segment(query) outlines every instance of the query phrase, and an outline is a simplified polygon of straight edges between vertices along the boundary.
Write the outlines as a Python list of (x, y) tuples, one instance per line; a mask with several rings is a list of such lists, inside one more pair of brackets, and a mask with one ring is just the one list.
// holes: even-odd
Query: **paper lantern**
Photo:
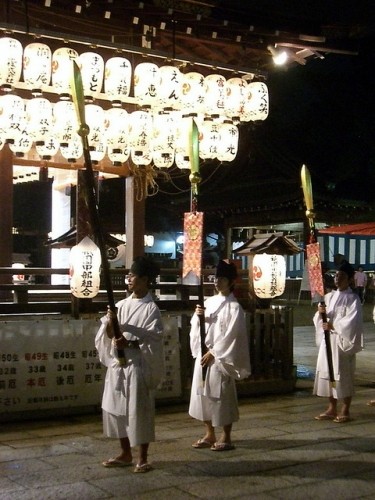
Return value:
[(199, 157), (202, 159), (212, 159), (216, 158), (218, 153), (218, 149), (220, 145), (219, 123), (211, 118), (205, 118), (202, 122), (198, 124), (199, 134)]
[(95, 151), (100, 142), (102, 142), (102, 139), (104, 131), (104, 127), (105, 115), (103, 110), (100, 106), (93, 104), (85, 104), (85, 116), (87, 125), (89, 126), (88, 143), (91, 151)]
[(27, 124), (26, 120), (23, 120), (22, 123), (17, 131), (17, 135), (15, 137), (13, 142), (9, 143), (9, 147), (12, 152), (16, 154), (16, 156), (20, 158), (25, 156), (30, 150), (32, 146), (33, 141), (29, 133), (27, 128)]
[(29, 133), (36, 145), (40, 145), (44, 143), (45, 138), (51, 134), (53, 122), (53, 118), (52, 105), (48, 99), (37, 97), (26, 101), (26, 114), (27, 116)]
[(238, 148), (239, 134), (238, 127), (230, 121), (225, 121), (219, 124), (218, 129), (220, 137), (219, 144), (217, 150), (217, 159), (221, 161), (225, 161), (229, 162), (234, 160), (237, 154)]
[(183, 107), (184, 114), (191, 114), (196, 115), (204, 112), (204, 106), (207, 88), (204, 76), (202, 74), (195, 72), (190, 72), (185, 74), (183, 78), (182, 91), (180, 102), (182, 109)]
[(152, 115), (145, 111), (135, 111), (130, 114), (130, 120), (129, 133), (130, 139), (131, 157), (134, 163), (138, 165), (146, 165), (152, 162), (151, 149), (152, 123)]
[(262, 82), (252, 82), (248, 85), (246, 97), (244, 107), (242, 120), (247, 121), (265, 120), (268, 116), (269, 108), (269, 100), (268, 89), (266, 84)]
[(182, 81), (183, 77), (179, 69), (174, 66), (167, 65), (165, 66), (161, 66), (159, 70), (160, 72), (160, 85), (158, 95), (158, 97), (161, 107), (166, 110), (175, 108), (181, 97), (182, 87)]
[(226, 84), (225, 99), (224, 107), (225, 115), (231, 119), (235, 121), (239, 121), (242, 115), (245, 102), (247, 84), (246, 80), (241, 78), (235, 77), (227, 80)]
[(119, 108), (111, 108), (105, 111), (105, 136), (107, 143), (107, 155), (115, 166), (120, 166), (127, 161), (130, 155), (129, 134), (129, 116), (126, 110)]
[(8, 37), (0, 38), (0, 87), (7, 91), (11, 90), (13, 85), (19, 82), (22, 69), (22, 59), (23, 51), (22, 44), (16, 39)]
[(78, 61), (80, 66), (84, 95), (87, 100), (92, 100), (99, 97), (102, 89), (104, 77), (104, 60), (99, 54), (92, 52), (85, 52), (79, 55)]
[(60, 98), (68, 98), (71, 94), (72, 61), (78, 59), (78, 52), (72, 48), (66, 47), (62, 47), (55, 50), (52, 55), (52, 85), (60, 96)]
[(69, 138), (68, 144), (65, 146), (60, 145), (60, 151), (62, 156), (70, 163), (75, 163), (83, 154), (83, 149), (82, 140), (80, 136), (76, 132), (72, 132)]
[(105, 64), (104, 81), (104, 87), (106, 95), (109, 97), (113, 105), (120, 104), (128, 97), (130, 93), (132, 73), (132, 67), (130, 61), (123, 57), (113, 57), (108, 59)]
[(31, 91), (34, 94), (41, 94), (51, 82), (52, 62), (52, 55), (50, 47), (43, 43), (35, 42), (27, 45), (24, 50), (23, 59), (23, 78), (26, 85)]
[(256, 296), (262, 299), (271, 299), (283, 294), (285, 289), (286, 265), (284, 257), (280, 255), (268, 254), (262, 253), (264, 254), (255, 254), (253, 258), (252, 273), (253, 288)]
[(72, 248), (70, 254), (70, 288), (73, 295), (78, 298), (92, 298), (96, 296), (100, 288), (100, 275), (101, 257), (100, 250), (94, 242), (87, 236), (80, 241), (80, 243)]
[(36, 151), (40, 158), (44, 160), (49, 160), (56, 155), (60, 147), (60, 144), (54, 135), (49, 135), (44, 137), (44, 141), (43, 144), (36, 144)]
[(183, 169), (190, 169), (190, 140), (189, 140), (193, 117), (189, 116), (182, 116), (178, 113), (176, 113), (176, 125), (175, 148), (175, 161), (178, 168)]
[(26, 116), (24, 100), (18, 96), (10, 94), (0, 96), (0, 128), (3, 132), (5, 141), (10, 144), (14, 143), (25, 128), (26, 120)]
[(175, 115), (172, 113), (160, 113), (153, 117), (152, 149), (154, 165), (159, 168), (168, 168), (172, 166), (174, 161), (176, 128)]
[(204, 103), (205, 105), (205, 113), (212, 116), (218, 116), (224, 113), (224, 109), (225, 89), (226, 79), (222, 75), (216, 74), (212, 74), (205, 77), (205, 82), (207, 89)]
[(137, 65), (134, 70), (134, 95), (139, 105), (146, 105), (150, 106), (158, 102), (158, 92), (160, 88), (160, 74), (158, 66), (155, 63), (145, 62)]
[[(25, 275), (21, 274), (17, 274), (19, 275), (13, 275), (12, 278), (13, 279), (13, 283), (21, 283), (25, 281)], [(12, 263), (12, 268), (25, 268), (25, 265), (21, 263), (14, 263), (13, 265)]]
[(53, 114), (55, 122), (54, 132), (58, 141), (59, 141), (61, 147), (67, 147), (70, 141), (73, 134), (77, 132), (78, 128), (78, 123), (77, 116), (75, 111), (74, 104), (70, 101), (59, 101), (54, 105), (53, 110)]

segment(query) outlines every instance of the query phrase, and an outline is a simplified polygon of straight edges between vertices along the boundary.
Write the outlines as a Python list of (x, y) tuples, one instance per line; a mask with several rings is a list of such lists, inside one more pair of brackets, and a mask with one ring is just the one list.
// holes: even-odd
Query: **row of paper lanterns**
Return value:
[(53, 53), (47, 44), (39, 42), (30, 43), (23, 48), (21, 43), (17, 39), (6, 36), (0, 39), (0, 87), (7, 89), (15, 87), (21, 80), (22, 74), (24, 86), (35, 94), (51, 91), (65, 98), (71, 96), (71, 61), (75, 59), (81, 70), (83, 88), (86, 99), (105, 99), (116, 105), (128, 102), (132, 89), (135, 102), (141, 106), (149, 106), (158, 110), (180, 109), (185, 113), (202, 114), (215, 117), (220, 116), (236, 121), (265, 120), (268, 115), (268, 89), (264, 82), (250, 82), (240, 77), (226, 78), (218, 73), (205, 76), (195, 71), (182, 73), (177, 66), (167, 65), (159, 67), (154, 62), (141, 62), (133, 69), (130, 61), (122, 56), (111, 57), (105, 62), (100, 54), (90, 51), (79, 54), (75, 49), (67, 46), (56, 49)]
[[(175, 163), (180, 168), (190, 168), (189, 129), (194, 118), (199, 130), (199, 154), (202, 159), (216, 159), (227, 162), (233, 161), (237, 153), (239, 134), (237, 126), (230, 121), (217, 118), (183, 116), (181, 111), (158, 112), (139, 110), (129, 113), (123, 108), (114, 107), (104, 110), (99, 105), (91, 103), (85, 105), (86, 121), (90, 129), (88, 140), (90, 146), (92, 162), (98, 163), (107, 155), (114, 165), (119, 165), (130, 159), (137, 165), (147, 165), (152, 162), (157, 168), (169, 168)], [(66, 99), (53, 104), (45, 97), (36, 97), (28, 100), (9, 93), (0, 97), (0, 150), (6, 142), (12, 151), (19, 157), (26, 155), (34, 144), (41, 159), (51, 159), (60, 151), (61, 155), (71, 163), (80, 159), (83, 153), (81, 137), (77, 134), (78, 124), (74, 104)]]

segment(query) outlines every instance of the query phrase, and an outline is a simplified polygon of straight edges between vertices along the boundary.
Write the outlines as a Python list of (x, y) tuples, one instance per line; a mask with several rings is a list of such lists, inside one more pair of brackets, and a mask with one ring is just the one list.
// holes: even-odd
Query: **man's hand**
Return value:
[(210, 365), (214, 359), (214, 357), (212, 353), (208, 351), (209, 352), (205, 353), (201, 359), (201, 361), (200, 363), (202, 367), (205, 367)]

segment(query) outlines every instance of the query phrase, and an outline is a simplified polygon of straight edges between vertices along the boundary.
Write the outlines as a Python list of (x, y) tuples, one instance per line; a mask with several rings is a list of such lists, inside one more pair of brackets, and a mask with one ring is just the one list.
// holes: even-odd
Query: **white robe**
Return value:
[(321, 316), (317, 311), (314, 317), (314, 323), (316, 331), (316, 343), (319, 349), (313, 393), (319, 396), (328, 397), (332, 396), (337, 399), (350, 397), (354, 394), (355, 354), (363, 348), (363, 336), (362, 307), (358, 296), (349, 288), (343, 291), (336, 290), (329, 293), (325, 297), (327, 320), (331, 321), (334, 328), (330, 335), (334, 376), (336, 383), (336, 388), (330, 387), (326, 346)]
[(138, 340), (140, 349), (125, 348), (126, 366), (121, 366), (118, 361), (112, 341), (108, 337), (106, 331), (108, 319), (105, 315), (101, 320), (102, 324), (96, 336), (95, 343), (101, 363), (107, 367), (102, 403), (104, 433), (109, 437), (128, 437), (132, 446), (150, 442), (155, 440), (154, 421), (154, 390), (162, 380), (164, 374), (163, 329), (160, 311), (149, 293), (144, 298), (138, 299), (131, 296), (117, 303), (119, 327), (126, 340)]
[(218, 295), (208, 298), (205, 302), (205, 344), (214, 357), (214, 362), (208, 367), (204, 384), (202, 378), (201, 355), (200, 322), (198, 315), (194, 314), (191, 321), (190, 344), (192, 355), (196, 358), (192, 384), (189, 413), (192, 417), (202, 421), (211, 420), (214, 426), (223, 426), (237, 421), (239, 417), (235, 380), (243, 379), (250, 375), (250, 365), (249, 346), (244, 311), (232, 293), (227, 297)]

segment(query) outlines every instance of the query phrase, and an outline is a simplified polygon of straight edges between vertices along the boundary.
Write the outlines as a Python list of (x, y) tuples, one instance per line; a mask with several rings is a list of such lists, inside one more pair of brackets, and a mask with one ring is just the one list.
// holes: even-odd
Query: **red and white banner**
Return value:
[(319, 243), (313, 243), (307, 245), (306, 249), (309, 278), (310, 284), (311, 296), (313, 297), (317, 294), (324, 296), (324, 289), (322, 271), (320, 253), (320, 248)]
[(183, 261), (183, 271), (182, 276), (183, 284), (195, 285), (199, 285), (200, 281), (202, 261), (203, 220), (203, 212), (190, 212), (184, 214), (184, 238)]

